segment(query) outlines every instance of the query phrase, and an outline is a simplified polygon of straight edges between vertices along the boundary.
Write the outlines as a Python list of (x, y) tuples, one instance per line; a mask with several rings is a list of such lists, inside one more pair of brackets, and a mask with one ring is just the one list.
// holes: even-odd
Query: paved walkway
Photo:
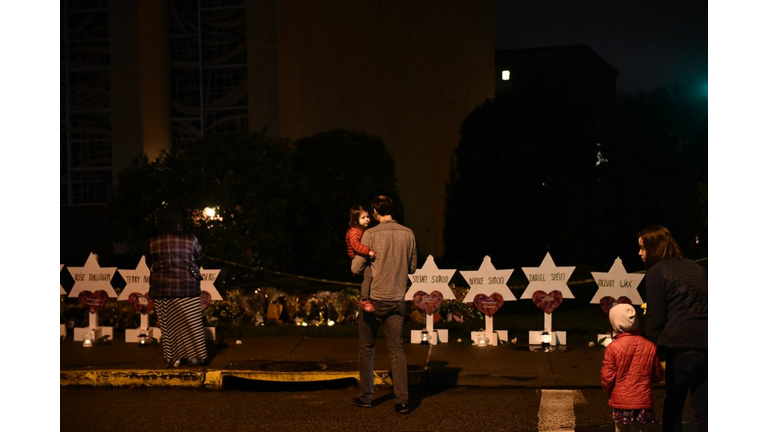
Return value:
[[(357, 339), (339, 338), (273, 337), (234, 338), (226, 337), (208, 348), (212, 356), (206, 366), (167, 368), (159, 346), (140, 347), (137, 343), (127, 343), (119, 336), (108, 344), (86, 348), (69, 335), (60, 345), (61, 385), (112, 386), (181, 386), (220, 389), (240, 380), (250, 380), (257, 383), (338, 382), (357, 380)], [(600, 371), (604, 347), (564, 346), (544, 352), (538, 347), (509, 344), (483, 347), (462, 345), (456, 342), (432, 345), (405, 344), (410, 384), (434, 386), (476, 386), (557, 389), (600, 388)], [(378, 340), (375, 357), (376, 385), (391, 385), (385, 340)]]

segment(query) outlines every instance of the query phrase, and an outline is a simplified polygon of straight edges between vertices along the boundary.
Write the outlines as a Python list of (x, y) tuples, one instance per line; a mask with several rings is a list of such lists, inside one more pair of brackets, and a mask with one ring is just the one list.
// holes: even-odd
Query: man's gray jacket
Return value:
[[(399, 224), (394, 220), (383, 221), (378, 225), (365, 231), (361, 239), (361, 243), (370, 247), (375, 253), (375, 257), (372, 261), (372, 280), (370, 292), (370, 298), (374, 300), (394, 301), (403, 300), (408, 285), (408, 274), (415, 273), (417, 264), (417, 250), (415, 237), (411, 229)], [(354, 274), (360, 274), (365, 267), (366, 259), (356, 255), (352, 262), (351, 269)]]

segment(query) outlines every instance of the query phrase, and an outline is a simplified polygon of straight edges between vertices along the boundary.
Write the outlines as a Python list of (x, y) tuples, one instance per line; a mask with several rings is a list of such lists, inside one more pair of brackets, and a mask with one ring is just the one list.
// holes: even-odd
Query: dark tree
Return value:
[(697, 254), (705, 250), (707, 235), (707, 172), (708, 125), (706, 96), (700, 93), (692, 83), (676, 83), (668, 87), (633, 95), (622, 95), (618, 102), (617, 122), (606, 152), (611, 155), (605, 167), (603, 187), (604, 198), (615, 212), (617, 221), (609, 226), (617, 230), (613, 235), (632, 236), (647, 225), (658, 224), (668, 226), (688, 254)]
[(295, 250), (294, 259), (304, 261), (302, 268), (312, 275), (328, 275), (345, 280), (351, 276), (344, 238), (348, 225), (350, 207), (358, 204), (368, 207), (375, 196), (382, 194), (393, 198), (398, 213), (394, 217), (402, 222), (402, 206), (395, 176), (395, 162), (379, 137), (359, 132), (343, 130), (332, 130), (297, 140), (295, 144), (295, 169), (306, 179), (308, 191), (304, 205), (307, 210), (297, 228), (301, 246)]
[(681, 85), (650, 93), (620, 98), (617, 104), (602, 111), (590, 109), (567, 95), (548, 92), (501, 94), (477, 108), (463, 122), (460, 142), (455, 154), (448, 194), (445, 238), (447, 259), (458, 264), (478, 261), (486, 254), (514, 265), (537, 264), (548, 250), (558, 262), (599, 265), (611, 263), (616, 256), (630, 257), (637, 254), (635, 234), (647, 224), (667, 224), (686, 244), (706, 235), (706, 103)]
[(520, 264), (534, 263), (550, 250), (558, 260), (582, 260), (590, 246), (588, 233), (583, 230), (589, 219), (602, 217), (600, 209), (595, 206), (596, 161), (597, 144), (601, 139), (597, 123), (586, 110), (581, 110), (575, 101), (557, 94), (539, 93), (535, 94), (500, 94), (495, 99), (487, 101), (465, 119), (448, 189), (446, 232), (446, 256), (452, 260), (477, 262), (485, 255)]

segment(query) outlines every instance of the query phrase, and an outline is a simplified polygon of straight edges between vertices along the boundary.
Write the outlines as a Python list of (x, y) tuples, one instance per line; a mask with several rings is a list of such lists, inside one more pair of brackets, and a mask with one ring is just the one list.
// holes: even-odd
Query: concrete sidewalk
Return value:
[[(76, 385), (89, 386), (178, 386), (223, 389), (242, 383), (282, 384), (318, 382), (351, 384), (358, 380), (357, 339), (343, 338), (270, 337), (236, 338), (226, 337), (209, 346), (209, 362), (206, 366), (167, 368), (159, 345), (142, 347), (135, 343), (127, 343), (119, 336), (108, 344), (86, 348), (68, 336), (60, 345), (60, 382), (62, 386)], [(439, 386), (469, 386), (543, 388), (600, 388), (600, 371), (604, 347), (562, 346), (549, 352), (525, 345), (467, 346), (454, 342), (428, 346), (405, 343), (410, 385)], [(379, 339), (375, 355), (376, 385), (391, 386), (386, 342)]]

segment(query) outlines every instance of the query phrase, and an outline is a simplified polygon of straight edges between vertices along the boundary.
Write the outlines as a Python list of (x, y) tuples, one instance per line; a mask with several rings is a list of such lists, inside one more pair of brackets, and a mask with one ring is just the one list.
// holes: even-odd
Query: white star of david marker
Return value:
[(143, 295), (147, 293), (149, 289), (149, 284), (150, 270), (146, 263), (146, 258), (143, 254), (135, 270), (123, 269), (118, 269), (118, 271), (126, 282), (126, 285), (117, 300), (125, 301), (129, 300), (129, 296), (133, 293), (138, 293)]
[(215, 287), (214, 282), (218, 276), (221, 270), (219, 269), (205, 269), (200, 266), (200, 275), (202, 276), (201, 285), (201, 290), (206, 291), (211, 295), (211, 300), (224, 300), (220, 294)]
[(632, 304), (641, 305), (643, 301), (638, 291), (638, 287), (644, 276), (643, 274), (628, 274), (625, 269), (621, 259), (617, 257), (609, 271), (607, 273), (601, 272), (591, 272), (592, 276), (599, 288), (590, 303), (599, 303), (602, 298), (608, 296), (618, 300), (619, 297), (625, 296), (631, 300)]
[(412, 284), (405, 296), (403, 300), (412, 300), (415, 293), (419, 291), (423, 291), (430, 295), (434, 291), (439, 291), (443, 296), (444, 300), (455, 299), (455, 296), (450, 288), (449, 283), (456, 271), (455, 269), (446, 269), (442, 270), (437, 267), (432, 256), (430, 254), (421, 269), (417, 269), (415, 273), (409, 276)]
[(485, 256), (483, 261), (479, 269), (475, 271), (459, 271), (471, 288), (464, 298), (464, 302), (472, 303), (476, 295), (482, 294), (489, 295), (496, 293), (500, 294), (505, 301), (516, 301), (516, 299), (507, 285), (514, 270), (515, 269), (499, 270), (495, 269), (489, 256)]
[[(60, 283), (60, 295), (65, 295), (66, 293), (66, 292), (62, 285)], [(64, 266), (64, 264), (60, 264), (60, 273)]]
[(520, 298), (525, 299), (532, 298), (533, 293), (539, 290), (549, 293), (554, 290), (559, 290), (562, 294), (563, 298), (567, 298), (571, 299), (575, 298), (567, 284), (567, 282), (575, 269), (575, 266), (557, 267), (548, 252), (539, 267), (523, 267), (522, 269), (530, 283)]
[(118, 296), (110, 282), (112, 277), (117, 269), (116, 267), (100, 267), (98, 263), (98, 259), (96, 255), (91, 253), (83, 267), (67, 267), (75, 282), (75, 283), (68, 297), (77, 297), (83, 291), (95, 292), (103, 289), (111, 299)]

